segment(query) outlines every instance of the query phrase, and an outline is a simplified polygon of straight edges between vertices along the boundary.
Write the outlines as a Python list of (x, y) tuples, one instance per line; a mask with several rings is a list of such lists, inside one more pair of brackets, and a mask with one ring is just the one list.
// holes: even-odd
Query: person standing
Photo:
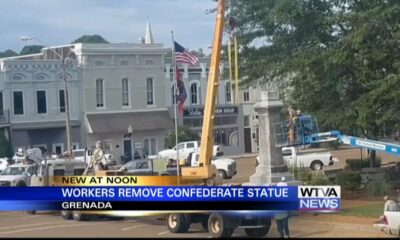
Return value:
[(101, 143), (100, 141), (96, 141), (95, 145), (95, 149), (93, 152), (92, 160), (93, 168), (96, 174), (97, 171), (104, 170), (104, 167), (102, 162), (104, 157), (104, 153), (101, 147)]
[[(289, 239), (290, 237), (289, 226), (288, 222), (289, 216), (289, 212), (287, 211), (284, 211), (280, 212), (275, 215), (275, 220), (277, 225), (277, 229), (279, 233), (281, 238), (284, 238), (286, 233), (286, 235)], [(276, 186), (280, 187), (284, 186), (288, 186), (288, 185), (284, 176), (280, 178), (282, 179), (281, 180)]]

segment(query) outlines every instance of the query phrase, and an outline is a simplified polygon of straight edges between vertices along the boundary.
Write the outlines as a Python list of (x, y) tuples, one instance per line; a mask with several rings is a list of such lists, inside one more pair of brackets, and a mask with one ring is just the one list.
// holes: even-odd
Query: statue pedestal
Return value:
[(245, 186), (266, 186), (275, 185), (280, 181), (282, 176), (284, 176), (288, 185), (299, 185), (302, 183), (293, 179), (293, 175), (289, 172), (287, 167), (284, 163), (282, 155), (282, 150), (280, 147), (276, 147), (276, 141), (273, 124), (281, 121), (280, 118), (280, 112), (283, 106), (282, 102), (279, 98), (278, 93), (274, 91), (263, 91), (261, 97), (261, 101), (254, 105), (254, 109), (258, 113), (259, 127), (259, 163), (254, 174), (250, 178), (250, 182), (243, 184)]

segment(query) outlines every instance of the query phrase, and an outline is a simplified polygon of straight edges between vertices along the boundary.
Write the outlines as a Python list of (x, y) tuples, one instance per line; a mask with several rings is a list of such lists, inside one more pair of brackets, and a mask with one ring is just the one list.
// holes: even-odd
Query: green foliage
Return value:
[(0, 129), (0, 157), (6, 157), (10, 158), (14, 155), (13, 154), (10, 142), (7, 139), (5, 135), (4, 129)]
[(109, 43), (106, 39), (101, 36), (97, 34), (93, 34), (95, 35), (84, 35), (74, 40), (72, 43)]
[(359, 189), (359, 188), (361, 184), (361, 176), (359, 172), (345, 171), (338, 173), (335, 180), (336, 184), (340, 185), (344, 190), (354, 191), (355, 190)]
[(281, 90), (287, 91), (288, 101), (294, 107), (317, 117), (321, 131), (338, 129), (345, 133), (361, 132), (370, 139), (375, 139), (382, 126), (392, 129), (399, 120), (400, 110), (400, 92), (397, 87), (400, 83), (400, 45), (398, 41), (400, 37), (400, 2), (391, 0), (387, 1), (327, 1), (321, 0), (303, 1), (281, 0), (236, 0), (229, 2), (228, 17), (234, 17), (237, 23), (238, 37), (241, 47), (240, 59), (241, 63), (241, 74), (251, 81), (274, 81)]
[[(370, 163), (371, 161), (369, 157), (367, 157), (362, 159), (347, 159), (345, 169), (347, 169), (353, 171), (359, 171), (363, 168), (367, 168), (370, 167)], [(375, 165), (372, 166), (375, 167), (379, 168), (381, 164), (381, 159), (377, 157), (376, 157), (375, 161)]]
[(383, 179), (376, 179), (378, 180), (374, 180), (368, 183), (366, 189), (368, 195), (371, 196), (383, 196), (391, 193), (392, 187), (392, 186), (390, 183)]
[(304, 184), (309, 185), (332, 185), (332, 183), (328, 177), (326, 176), (324, 172), (320, 172), (314, 171), (307, 167), (290, 167), (289, 170), (293, 175), (295, 180), (296, 179), (302, 181)]
[(17, 56), (18, 54), (14, 51), (10, 49), (5, 50), (4, 52), (0, 52), (0, 58), (4, 58), (8, 57)]
[(41, 52), (42, 48), (44, 48), (44, 46), (40, 45), (26, 45), (28, 46), (24, 46), (20, 52), (19, 55), (26, 55), (30, 54), (39, 53)]
[[(201, 138), (197, 135), (197, 133), (193, 131), (189, 128), (185, 127), (179, 127), (178, 130), (178, 143), (188, 141), (197, 141)], [(175, 130), (171, 130), (166, 136), (164, 140), (164, 147), (167, 148), (171, 148), (175, 146), (176, 144)]]

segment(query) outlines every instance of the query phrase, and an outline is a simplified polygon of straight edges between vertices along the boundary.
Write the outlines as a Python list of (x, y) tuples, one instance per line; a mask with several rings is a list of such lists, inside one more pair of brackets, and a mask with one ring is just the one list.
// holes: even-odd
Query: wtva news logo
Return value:
[(340, 210), (340, 201), (341, 195), (340, 186), (299, 186), (298, 191), (299, 206), (299, 210), (310, 211), (336, 211)]

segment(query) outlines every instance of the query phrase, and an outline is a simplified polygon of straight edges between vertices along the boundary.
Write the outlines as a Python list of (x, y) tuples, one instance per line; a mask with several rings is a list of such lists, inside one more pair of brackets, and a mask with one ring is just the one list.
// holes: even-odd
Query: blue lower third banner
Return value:
[(186, 186), (154, 187), (148, 186), (126, 187), (89, 187), (0, 187), (0, 210), (4, 211), (19, 210), (135, 210), (142, 211), (165, 210), (169, 211), (178, 210), (190, 211), (197, 210), (213, 211), (218, 210), (279, 211), (285, 210), (292, 211), (338, 211), (340, 207), (340, 186), (312, 186), (264, 187), (260, 186), (248, 187), (230, 187), (220, 186), (216, 187), (196, 186)]

